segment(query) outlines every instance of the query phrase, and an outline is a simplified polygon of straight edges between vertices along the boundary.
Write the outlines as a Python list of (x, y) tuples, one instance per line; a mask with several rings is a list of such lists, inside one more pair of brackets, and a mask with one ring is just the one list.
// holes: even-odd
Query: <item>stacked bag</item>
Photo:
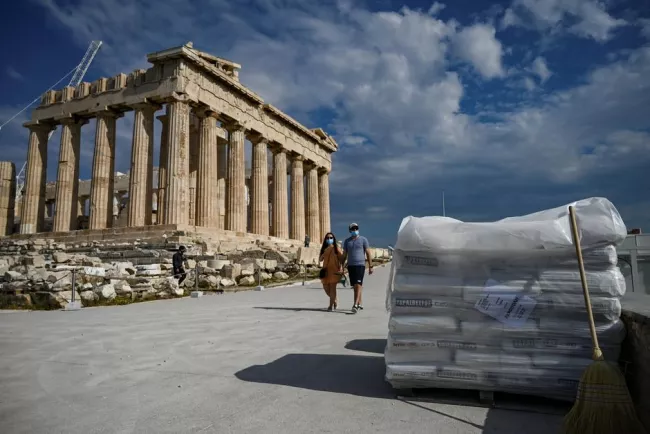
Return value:
[[(568, 205), (525, 216), (509, 218), (492, 223), (466, 223), (447, 217), (405, 218), (400, 227), (393, 257), (386, 302), (390, 314), (388, 339), (385, 352), (386, 380), (395, 388), (455, 388), (530, 394), (570, 400), (574, 400), (581, 373), (591, 362), (592, 347), (578, 266), (572, 241)], [(611, 202), (603, 198), (592, 198), (569, 204), (575, 206), (587, 278), (600, 345), (607, 360), (617, 361), (625, 334), (624, 326), (620, 319), (621, 307), (620, 298), (625, 294), (625, 280), (617, 265), (616, 245), (624, 240), (627, 232), (621, 217)]]

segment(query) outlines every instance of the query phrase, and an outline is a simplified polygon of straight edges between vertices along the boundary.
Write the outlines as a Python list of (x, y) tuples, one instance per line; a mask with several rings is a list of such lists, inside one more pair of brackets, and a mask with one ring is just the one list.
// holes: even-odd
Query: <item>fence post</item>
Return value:
[(300, 265), (303, 279), (302, 280), (302, 286), (306, 285), (305, 284), (306, 278), (306, 268), (304, 260), (301, 260), (301, 261)]

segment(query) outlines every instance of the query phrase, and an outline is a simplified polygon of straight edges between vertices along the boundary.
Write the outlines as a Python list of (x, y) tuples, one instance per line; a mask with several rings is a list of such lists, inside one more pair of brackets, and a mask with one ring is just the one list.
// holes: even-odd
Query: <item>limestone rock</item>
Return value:
[(70, 289), (72, 285), (72, 278), (70, 273), (67, 273), (60, 278), (50, 284), (49, 287), (52, 291), (56, 292)]
[(255, 278), (252, 276), (244, 276), (239, 279), (239, 285), (247, 286), (255, 284)]
[(187, 259), (187, 265), (189, 269), (193, 269), (195, 268), (197, 264), (195, 260), (191, 259)]
[(45, 267), (45, 260), (43, 256), (28, 256), (24, 257), (23, 262), (26, 265), (30, 265), (36, 267), (41, 268)]
[(86, 290), (81, 292), (80, 296), (81, 300), (88, 302), (94, 302), (99, 300), (99, 295), (94, 292), (94, 291), (90, 290)]
[(291, 258), (287, 255), (279, 251), (275, 250), (271, 250), (267, 252), (265, 257), (269, 260), (275, 260), (277, 265), (277, 263), (281, 263), (285, 264), (291, 262)]
[(234, 285), (236, 284), (233, 279), (229, 278), (222, 278), (220, 282), (220, 285), (227, 288), (228, 287), (236, 286)]
[(22, 281), (27, 280), (27, 277), (21, 273), (16, 271), (9, 271), (5, 272), (4, 277), (5, 281), (9, 282), (16, 281)]
[(158, 276), (162, 274), (162, 270), (159, 264), (151, 264), (149, 265), (138, 265), (134, 268), (136, 268), (136, 276)]
[(101, 259), (97, 257), (87, 257), (82, 260), (82, 264), (83, 266), (96, 267), (100, 267), (104, 264), (103, 263)]
[(38, 291), (30, 294), (32, 301), (33, 305), (43, 308), (49, 309), (53, 309), (62, 308), (61, 303), (57, 299), (56, 295), (50, 292), (42, 291)]
[(160, 290), (178, 296), (182, 296), (184, 293), (183, 289), (179, 287), (178, 282), (174, 277), (168, 277), (160, 280)]
[(71, 275), (70, 271), (53, 271), (55, 272), (50, 272), (47, 278), (47, 281), (53, 284), (54, 283), (61, 279), (65, 278), (66, 277)]
[(126, 281), (122, 280), (118, 281), (113, 285), (117, 294), (120, 295), (130, 295), (133, 291), (131, 287)]
[(227, 265), (223, 267), (222, 272), (222, 276), (223, 276), (230, 279), (235, 279), (241, 275), (241, 268), (242, 268), (240, 264), (230, 264), (232, 265)]
[(169, 298), (170, 296), (169, 292), (163, 291), (158, 293), (155, 295), (159, 298)]
[(94, 289), (94, 291), (101, 299), (108, 300), (112, 300), (117, 296), (114, 285), (110, 284), (105, 284)]
[(288, 274), (282, 271), (278, 271), (273, 274), (273, 277), (278, 280), (286, 280), (289, 278)]
[(229, 265), (232, 263), (228, 260), (222, 260), (216, 259), (218, 260), (208, 260), (206, 266), (212, 268), (216, 270), (222, 270), (224, 266)]
[(265, 272), (261, 272), (260, 275), (260, 280), (263, 282), (271, 279), (271, 275), (270, 274)]
[(59, 263), (66, 263), (70, 261), (71, 259), (70, 255), (64, 252), (55, 252), (53, 255), (54, 262)]

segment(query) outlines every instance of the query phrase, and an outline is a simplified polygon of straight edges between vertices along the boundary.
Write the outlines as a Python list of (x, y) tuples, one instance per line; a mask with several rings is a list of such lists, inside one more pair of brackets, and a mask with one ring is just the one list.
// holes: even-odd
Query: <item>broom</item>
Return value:
[(637, 416), (623, 375), (616, 364), (606, 361), (599, 346), (586, 279), (574, 207), (570, 206), (569, 211), (573, 240), (579, 265), (580, 275), (593, 345), (592, 364), (586, 368), (582, 375), (579, 383), (577, 397), (572, 409), (564, 418), (564, 434), (612, 434), (616, 433), (633, 434), (641, 434), (645, 432)]

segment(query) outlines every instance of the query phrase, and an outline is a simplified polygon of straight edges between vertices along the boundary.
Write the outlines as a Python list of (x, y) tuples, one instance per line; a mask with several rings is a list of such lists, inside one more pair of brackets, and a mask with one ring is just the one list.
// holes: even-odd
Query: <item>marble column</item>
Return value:
[(188, 220), (189, 225), (192, 226), (196, 225), (196, 176), (199, 163), (199, 140), (201, 133), (199, 129), (199, 121), (194, 112), (191, 112), (190, 117), (190, 176), (189, 180), (190, 186), (190, 202)]
[(323, 238), (327, 232), (331, 232), (330, 209), (329, 180), (329, 171), (321, 169), (318, 180), (319, 188), (319, 204), (320, 222), (321, 238)]
[(48, 136), (53, 127), (50, 125), (35, 124), (31, 125), (26, 125), (30, 131), (29, 138), (26, 173), (25, 180), (25, 190), (22, 196), (20, 231), (21, 234), (31, 234), (43, 231), (44, 218), (45, 212), (45, 197), (47, 162), (47, 152)]
[(88, 196), (78, 196), (78, 205), (77, 216), (80, 217), (84, 217), (85, 215), (85, 209), (86, 201), (88, 198)]
[(214, 112), (203, 110), (197, 112), (200, 124), (200, 131), (198, 157), (197, 180), (196, 209), (196, 226), (217, 228), (219, 223), (218, 200), (218, 176), (216, 168), (218, 167), (217, 140), (217, 126)]
[(90, 212), (89, 229), (104, 229), (112, 227), (113, 217), (113, 201), (115, 156), (116, 124), (117, 115), (110, 112), (103, 112), (97, 115), (96, 124), (95, 145), (93, 163), (91, 185)]
[(287, 172), (287, 152), (283, 149), (278, 149), (274, 151), (273, 161), (273, 203), (272, 207), (273, 219), (272, 225), (273, 229), (273, 235), (278, 238), (289, 239), (288, 197)]
[(253, 145), (251, 183), (251, 232), (255, 234), (268, 236), (269, 232), (268, 179), (268, 171), (267, 150), (268, 140), (259, 135), (254, 135), (250, 138)]
[(246, 232), (247, 229), (246, 224), (247, 215), (245, 177), (245, 128), (241, 125), (236, 123), (226, 124), (229, 135), (229, 144), (226, 195), (226, 229), (231, 231), (240, 232)]
[(158, 179), (157, 202), (157, 224), (161, 224), (165, 221), (164, 216), (164, 200), (167, 177), (168, 142), (169, 133), (168, 116), (167, 114), (156, 117), (161, 121), (162, 127), (160, 145), (160, 149), (158, 169)]
[(305, 236), (305, 212), (304, 189), (303, 166), (303, 157), (299, 155), (295, 155), (292, 159), (291, 176), (291, 238), (297, 240), (303, 240)]
[(55, 212), (53, 226), (53, 232), (64, 232), (77, 229), (79, 166), (81, 131), (81, 126), (88, 122), (81, 120), (82, 121), (72, 118), (67, 118), (61, 122), (62, 127), (55, 197)]
[(0, 236), (5, 236), (13, 233), (16, 190), (16, 172), (14, 163), (7, 161), (2, 161), (0, 164)]
[(189, 217), (189, 133), (190, 109), (188, 103), (182, 100), (174, 100), (168, 104), (169, 128), (169, 140), (167, 166), (167, 179), (164, 198), (164, 219), (165, 224), (187, 225)]
[(137, 227), (151, 225), (152, 219), (153, 168), (154, 116), (155, 111), (160, 109), (160, 106), (147, 103), (142, 103), (132, 106), (135, 110), (132, 144), (131, 165), (129, 184), (128, 227)]
[(321, 238), (320, 223), (319, 200), (318, 169), (315, 165), (311, 164), (307, 167), (307, 181), (306, 185), (307, 195), (306, 217), (307, 233), (312, 241), (315, 243), (319, 242)]
[(217, 154), (218, 152), (217, 163), (218, 189), (218, 210), (219, 214), (218, 221), (218, 228), (222, 230), (226, 228), (225, 222), (226, 210), (226, 194), (227, 176), (228, 154), (228, 141), (226, 137), (226, 131), (222, 128), (218, 128), (217, 145)]

